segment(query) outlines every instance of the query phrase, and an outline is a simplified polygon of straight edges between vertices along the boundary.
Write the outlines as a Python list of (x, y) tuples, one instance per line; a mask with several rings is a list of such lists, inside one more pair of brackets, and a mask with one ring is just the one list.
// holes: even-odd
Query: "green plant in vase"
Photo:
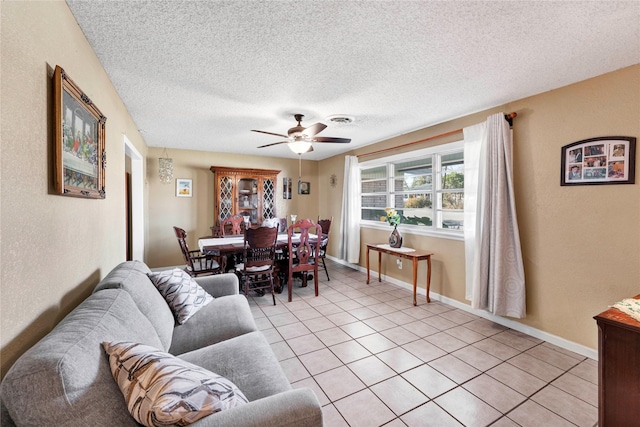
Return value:
[(401, 217), (399, 213), (393, 208), (385, 208), (386, 216), (382, 218), (392, 226), (395, 227), (389, 237), (389, 246), (393, 248), (400, 248), (402, 245), (402, 237), (397, 228), (401, 221)]

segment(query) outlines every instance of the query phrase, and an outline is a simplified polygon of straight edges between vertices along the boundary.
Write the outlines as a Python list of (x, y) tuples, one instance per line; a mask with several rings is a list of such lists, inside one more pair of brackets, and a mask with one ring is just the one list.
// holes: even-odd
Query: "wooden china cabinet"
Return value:
[(212, 227), (213, 235), (218, 235), (220, 222), (225, 219), (234, 215), (249, 216), (251, 224), (261, 224), (264, 219), (276, 217), (276, 191), (278, 170), (255, 169), (212, 166), (210, 169), (214, 175), (215, 186), (214, 203), (214, 226)]

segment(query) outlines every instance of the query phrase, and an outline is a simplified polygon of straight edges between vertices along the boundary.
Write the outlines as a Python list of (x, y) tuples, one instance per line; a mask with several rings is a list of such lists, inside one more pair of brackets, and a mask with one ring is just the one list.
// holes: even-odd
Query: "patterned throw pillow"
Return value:
[(178, 324), (183, 324), (199, 310), (206, 305), (215, 299), (193, 280), (189, 274), (178, 268), (174, 269), (160, 272), (148, 273), (148, 276), (167, 302), (175, 317)]
[(124, 397), (129, 411), (136, 421), (146, 426), (188, 425), (215, 412), (245, 404), (247, 400), (241, 391), (228, 379), (178, 358), (149, 346), (128, 342), (104, 342), (103, 346), (108, 355), (111, 371)]

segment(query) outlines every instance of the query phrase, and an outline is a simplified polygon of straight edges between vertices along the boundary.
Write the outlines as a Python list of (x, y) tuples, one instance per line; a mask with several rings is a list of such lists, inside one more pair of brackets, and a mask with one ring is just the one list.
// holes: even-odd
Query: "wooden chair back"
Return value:
[(275, 261), (275, 254), (278, 232), (276, 227), (269, 227), (266, 226), (262, 227), (249, 228), (245, 230), (244, 259), (244, 264), (245, 270), (257, 267), (269, 266), (273, 266)]
[(242, 279), (245, 295), (248, 296), (249, 290), (270, 290), (272, 295), (274, 305), (276, 304), (275, 299), (274, 277), (273, 277), (275, 262), (277, 238), (278, 232), (277, 227), (262, 226), (246, 229), (244, 235), (243, 261), (241, 270), (239, 269)]
[(192, 261), (189, 255), (189, 249), (186, 240), (187, 234), (185, 230), (181, 228), (174, 226), (174, 231), (180, 247), (185, 263), (187, 267), (193, 269)]
[(322, 219), (318, 218), (318, 223), (322, 229), (322, 239), (320, 245), (320, 252), (319, 256), (321, 260), (322, 264), (322, 268), (323, 268), (327, 277), (327, 280), (331, 281), (330, 280), (325, 260), (326, 254), (326, 250), (329, 240), (329, 236), (333, 219), (333, 216), (329, 219)]
[(185, 263), (185, 271), (192, 276), (215, 274), (221, 273), (224, 267), (224, 263), (221, 258), (219, 251), (214, 251), (204, 254), (197, 250), (189, 250), (186, 240), (187, 234), (184, 229), (174, 226), (174, 232), (178, 241)]
[(223, 220), (220, 225), (220, 233), (222, 236), (237, 235), (243, 235), (245, 227), (244, 218), (242, 215), (234, 215)]
[[(288, 301), (291, 302), (292, 298), (292, 285), (294, 273), (302, 273), (303, 286), (306, 285), (307, 276), (307, 272), (314, 272), (314, 279), (315, 295), (318, 296), (318, 258), (320, 250), (320, 245), (322, 233), (322, 228), (310, 219), (301, 219), (288, 227), (288, 254), (289, 258), (288, 281)], [(299, 243), (293, 243), (293, 236), (294, 232), (299, 238)]]
[(330, 235), (331, 225), (333, 220), (333, 216), (329, 219), (322, 219), (318, 218), (317, 224), (322, 228), (323, 243), (322, 241), (320, 245), (326, 248), (326, 244), (328, 243), (329, 233)]

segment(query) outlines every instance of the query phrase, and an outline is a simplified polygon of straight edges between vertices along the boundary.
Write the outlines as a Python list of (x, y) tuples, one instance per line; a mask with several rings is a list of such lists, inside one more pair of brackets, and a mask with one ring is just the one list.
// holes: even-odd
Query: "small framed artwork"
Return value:
[(561, 186), (605, 184), (635, 184), (636, 137), (614, 137), (599, 137), (579, 141), (563, 146), (561, 153)]
[(291, 178), (284, 178), (283, 181), (283, 199), (291, 199), (292, 197), (292, 182)]
[(105, 130), (106, 118), (89, 98), (70, 78), (60, 66), (56, 66), (53, 77), (54, 83), (54, 103), (55, 137), (53, 154), (54, 160), (54, 186), (56, 194), (78, 197), (101, 199), (106, 198), (105, 187), (105, 170), (106, 166), (105, 143)]
[(299, 181), (298, 184), (298, 194), (306, 195), (310, 194), (310, 183), (308, 182)]
[(193, 193), (192, 183), (192, 179), (176, 179), (176, 197), (192, 197)]

